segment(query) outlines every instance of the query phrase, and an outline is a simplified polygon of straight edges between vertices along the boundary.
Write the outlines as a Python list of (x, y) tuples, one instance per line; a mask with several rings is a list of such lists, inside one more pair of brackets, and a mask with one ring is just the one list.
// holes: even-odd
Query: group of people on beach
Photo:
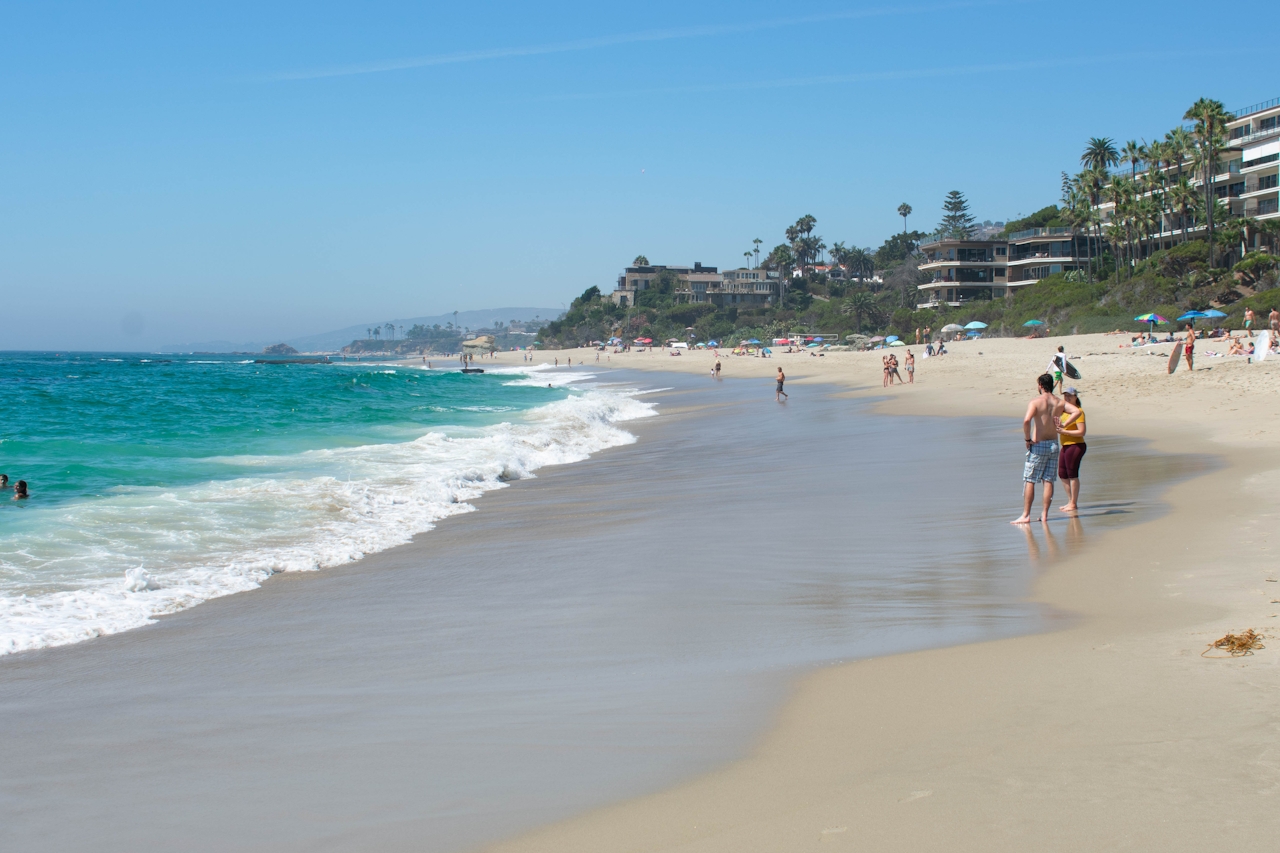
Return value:
[[(1023, 512), (1012, 524), (1030, 524), (1036, 484), (1042, 483), (1043, 502), (1039, 520), (1047, 523), (1056, 480), (1062, 479), (1068, 494), (1067, 502), (1059, 508), (1066, 513), (1077, 512), (1080, 488), (1079, 477), (1080, 463), (1087, 449), (1085, 414), (1080, 396), (1074, 385), (1062, 388), (1062, 398), (1055, 395), (1055, 385), (1062, 382), (1061, 372), (1042, 373), (1037, 379), (1038, 396), (1031, 400), (1023, 420), (1024, 441), (1025, 445)], [(1057, 354), (1053, 363), (1060, 363)]]
[[(13, 487), (13, 496), (12, 500), (23, 500), (29, 498), (28, 489), (28, 483), (24, 480), (18, 480)], [(7, 474), (0, 474), (0, 491), (9, 489), (9, 478)]]
[[(882, 357), (883, 371), (883, 386), (887, 387), (894, 384), (893, 379), (897, 379), (898, 384), (908, 384), (902, 377), (899, 371), (899, 364), (896, 354), (890, 353)], [(914, 384), (914, 375), (915, 359), (911, 350), (907, 349), (904, 358), (905, 365), (908, 373), (910, 383)]]

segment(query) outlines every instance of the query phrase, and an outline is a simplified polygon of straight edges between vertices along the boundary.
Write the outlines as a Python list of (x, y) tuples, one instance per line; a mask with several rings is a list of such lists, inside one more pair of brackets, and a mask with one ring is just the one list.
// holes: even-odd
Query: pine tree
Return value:
[(970, 215), (967, 201), (962, 192), (953, 190), (949, 192), (944, 201), (944, 215), (938, 227), (939, 235), (944, 238), (964, 240), (971, 236), (975, 223), (974, 217)]

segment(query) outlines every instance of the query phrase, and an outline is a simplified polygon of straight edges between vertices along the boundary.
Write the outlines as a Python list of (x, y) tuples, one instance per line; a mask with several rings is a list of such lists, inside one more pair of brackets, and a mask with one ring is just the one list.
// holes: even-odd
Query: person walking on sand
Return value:
[(1052, 392), (1054, 381), (1052, 374), (1046, 373), (1039, 376), (1037, 380), (1039, 395), (1029, 403), (1023, 422), (1024, 439), (1026, 450), (1023, 479), (1024, 483), (1023, 512), (1021, 516), (1010, 523), (1017, 524), (1028, 524), (1031, 520), (1030, 514), (1035, 495), (1035, 483), (1043, 482), (1043, 506), (1040, 518), (1042, 522), (1048, 522), (1048, 511), (1051, 506), (1059, 459), (1059, 447), (1056, 435), (1055, 421), (1061, 409), (1061, 402)]
[(1255, 320), (1255, 315), (1252, 308), (1246, 308), (1244, 315), (1244, 326), (1247, 333), (1251, 339), (1253, 336), (1252, 328)]
[(1068, 495), (1067, 503), (1059, 508), (1062, 512), (1075, 513), (1078, 509), (1080, 463), (1087, 449), (1085, 441), (1086, 426), (1084, 409), (1076, 388), (1069, 386), (1063, 389), (1062, 411), (1058, 416), (1055, 426), (1061, 444), (1059, 458), (1058, 476), (1063, 482)]
[(1196, 336), (1193, 324), (1187, 323), (1187, 335), (1185, 340), (1183, 354), (1189, 371), (1194, 369), (1194, 349)]
[(905, 357), (905, 365), (908, 373), (909, 383), (914, 385), (914, 373), (915, 359), (912, 352), (908, 347)]
[(789, 395), (784, 391), (785, 375), (782, 368), (780, 366), (777, 370), (776, 379), (776, 390), (775, 399), (781, 403), (783, 398), (787, 398)]
[(1275, 340), (1277, 333), (1280, 333), (1280, 310), (1274, 308), (1270, 311), (1269, 318), (1269, 327), (1272, 333), (1272, 339)]
[(1054, 390), (1061, 393), (1062, 384), (1064, 380), (1065, 360), (1064, 347), (1059, 346), (1057, 352), (1053, 357), (1047, 372), (1052, 373), (1054, 380)]

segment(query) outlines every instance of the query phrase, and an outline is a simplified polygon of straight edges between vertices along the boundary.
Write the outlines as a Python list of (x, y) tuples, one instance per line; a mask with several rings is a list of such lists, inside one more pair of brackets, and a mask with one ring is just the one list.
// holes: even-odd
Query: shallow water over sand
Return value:
[(883, 417), (822, 387), (796, 386), (787, 405), (773, 403), (772, 384), (616, 374), (626, 384), (676, 386), (653, 397), (664, 416), (629, 426), (641, 440), (478, 499), (476, 513), (446, 521), (411, 544), (322, 574), (277, 577), (252, 594), (220, 599), (150, 627), (72, 647), (13, 655), (0, 661), (0, 711), (8, 729), (0, 747), (0, 846), (7, 850), (369, 850), (459, 850), (588, 808), (664, 786), (743, 753), (797, 673), (825, 663), (1034, 631), (1055, 617), (1021, 601), (1039, 562), (1086, 547), (1101, 532), (1151, 516), (1153, 488), (1186, 461), (1142, 452), (1135, 444), (1093, 439), (1084, 463), (1086, 514), (1024, 532), (1007, 524), (1019, 509), (1021, 458), (1018, 424), (986, 420)]

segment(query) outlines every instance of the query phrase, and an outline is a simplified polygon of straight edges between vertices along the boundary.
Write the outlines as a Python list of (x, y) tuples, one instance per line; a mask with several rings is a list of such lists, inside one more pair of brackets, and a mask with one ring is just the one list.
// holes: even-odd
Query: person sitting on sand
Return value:
[(1233, 338), (1228, 351), (1227, 355), (1231, 356), (1244, 354), (1244, 348), (1241, 342), (1238, 338)]
[(1061, 401), (1053, 394), (1054, 380), (1052, 374), (1044, 373), (1037, 378), (1038, 395), (1029, 403), (1023, 422), (1025, 446), (1023, 514), (1010, 523), (1017, 524), (1029, 524), (1031, 519), (1030, 514), (1035, 495), (1035, 483), (1043, 482), (1043, 506), (1040, 518), (1041, 522), (1047, 523), (1049, 506), (1051, 506), (1059, 459), (1059, 448), (1055, 423), (1061, 411)]
[(931, 342), (926, 345), (925, 349), (926, 357), (932, 357), (934, 354), (934, 348)]
[(14, 493), (13, 500), (23, 500), (29, 498), (28, 489), (28, 485), (25, 480), (18, 480), (14, 488)]

